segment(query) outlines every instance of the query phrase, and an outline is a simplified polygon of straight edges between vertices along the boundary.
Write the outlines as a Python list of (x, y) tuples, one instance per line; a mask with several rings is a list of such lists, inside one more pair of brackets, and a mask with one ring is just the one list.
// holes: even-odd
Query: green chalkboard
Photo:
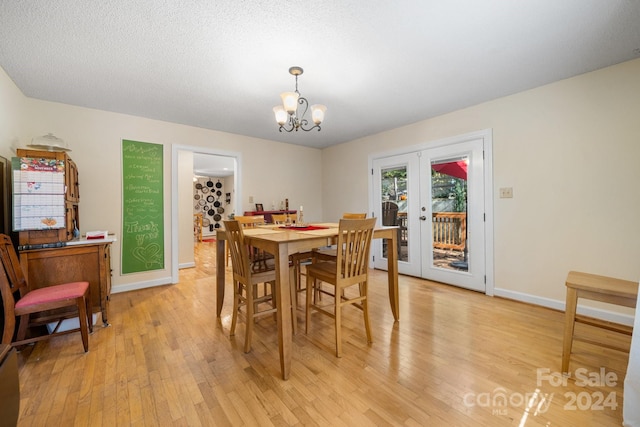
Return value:
[(163, 204), (163, 145), (126, 140), (122, 140), (123, 206), (122, 255), (122, 274), (164, 269), (164, 227)]

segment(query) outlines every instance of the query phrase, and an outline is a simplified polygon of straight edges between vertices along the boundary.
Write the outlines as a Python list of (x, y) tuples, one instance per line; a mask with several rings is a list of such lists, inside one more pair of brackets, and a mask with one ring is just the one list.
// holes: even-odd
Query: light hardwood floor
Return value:
[[(309, 336), (301, 332), (293, 339), (294, 351), (290, 381), (281, 381), (275, 323), (271, 316), (258, 321), (251, 354), (242, 353), (244, 323), (241, 319), (235, 339), (229, 337), (231, 297), (226, 299), (221, 319), (215, 318), (215, 243), (198, 243), (196, 249), (197, 267), (181, 271), (179, 284), (111, 295), (110, 327), (97, 326), (90, 338), (90, 352), (83, 353), (80, 338), (76, 333), (40, 343), (19, 353), (21, 391), (20, 426), (193, 426), (284, 425), (477, 426), (604, 426), (622, 425), (622, 390), (628, 355), (576, 342), (570, 370), (582, 369), (593, 378), (586, 386), (570, 378), (565, 385), (555, 383), (561, 363), (563, 313), (408, 277), (400, 277), (400, 321), (395, 324), (391, 315), (384, 272), (371, 271), (370, 302), (374, 344), (367, 346), (360, 311), (347, 308), (343, 323), (344, 357), (335, 358), (332, 319), (314, 315)], [(606, 372), (610, 385), (598, 384), (593, 375)], [(303, 323), (303, 311), (298, 311), (298, 320)]]

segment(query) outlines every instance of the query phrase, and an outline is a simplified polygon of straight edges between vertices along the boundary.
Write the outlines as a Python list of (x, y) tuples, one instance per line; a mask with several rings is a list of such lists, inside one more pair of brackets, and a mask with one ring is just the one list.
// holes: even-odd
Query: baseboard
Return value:
[(192, 268), (196, 266), (195, 262), (186, 262), (188, 263), (183, 263), (179, 264), (178, 268), (181, 269), (188, 268)]
[(122, 285), (112, 286), (111, 292), (112, 294), (131, 291), (143, 289), (158, 286), (167, 285), (172, 283), (171, 277), (162, 278), (146, 281), (131, 283)]
[[(565, 301), (561, 301), (537, 296), (500, 288), (494, 288), (494, 296), (542, 306), (564, 312), (565, 310)], [(585, 306), (578, 304), (577, 313), (589, 317), (625, 325), (632, 326), (634, 321), (634, 316), (618, 313), (608, 310), (590, 307)]]

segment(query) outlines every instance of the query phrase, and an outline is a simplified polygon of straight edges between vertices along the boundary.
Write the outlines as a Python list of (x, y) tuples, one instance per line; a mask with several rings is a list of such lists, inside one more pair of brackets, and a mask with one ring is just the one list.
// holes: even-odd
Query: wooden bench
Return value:
[(574, 336), (574, 327), (576, 322), (582, 323), (620, 333), (630, 335), (632, 331), (631, 327), (582, 316), (577, 316), (576, 312), (578, 297), (628, 307), (635, 308), (638, 296), (638, 283), (636, 282), (579, 272), (569, 271), (566, 281), (567, 292), (566, 297), (565, 322), (562, 359), (562, 373), (568, 373), (573, 340), (581, 341), (617, 350), (628, 351), (628, 349), (580, 336)]

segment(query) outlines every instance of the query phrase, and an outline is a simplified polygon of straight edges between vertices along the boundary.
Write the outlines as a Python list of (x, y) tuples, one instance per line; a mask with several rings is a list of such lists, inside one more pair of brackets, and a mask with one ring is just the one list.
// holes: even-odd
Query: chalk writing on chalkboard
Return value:
[(122, 274), (164, 269), (164, 232), (163, 199), (163, 145), (127, 140), (122, 140), (123, 200), (122, 264)]

